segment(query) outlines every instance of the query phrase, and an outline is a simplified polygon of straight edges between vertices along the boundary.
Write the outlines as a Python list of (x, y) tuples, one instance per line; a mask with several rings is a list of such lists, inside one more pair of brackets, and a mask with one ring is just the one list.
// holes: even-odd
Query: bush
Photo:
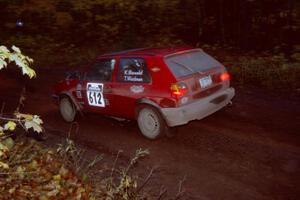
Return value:
[(235, 60), (231, 58), (225, 62), (229, 70), (232, 74), (233, 79), (233, 83), (239, 86), (252, 86), (257, 87), (274, 90), (291, 90), (295, 91), (300, 88), (300, 83), (298, 78), (300, 77), (300, 62), (291, 62), (285, 59), (281, 56), (265, 57), (256, 57), (242, 56)]

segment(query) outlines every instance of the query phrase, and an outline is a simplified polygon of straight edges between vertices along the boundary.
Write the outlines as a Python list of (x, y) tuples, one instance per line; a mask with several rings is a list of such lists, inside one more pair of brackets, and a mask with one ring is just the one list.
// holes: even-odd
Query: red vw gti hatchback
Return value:
[(79, 111), (89, 111), (113, 117), (132, 120), (136, 120), (142, 134), (149, 139), (155, 139), (167, 132), (169, 132), (171, 127), (186, 124), (190, 121), (195, 120), (199, 120), (217, 111), (226, 106), (230, 102), (236, 92), (230, 85), (230, 76), (223, 65), (200, 49), (179, 47), (177, 48), (155, 48), (131, 50), (102, 55), (98, 57), (94, 63), (88, 67), (81, 73), (77, 72), (71, 73), (62, 81), (55, 85), (53, 97), (58, 101), (60, 112), (64, 120), (68, 122), (72, 122)]

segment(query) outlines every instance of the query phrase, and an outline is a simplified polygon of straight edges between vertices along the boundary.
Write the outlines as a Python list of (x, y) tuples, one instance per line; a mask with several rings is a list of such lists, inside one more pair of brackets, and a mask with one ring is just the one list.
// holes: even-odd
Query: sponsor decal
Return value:
[(130, 91), (134, 93), (140, 93), (144, 92), (144, 87), (142, 86), (137, 86), (135, 85), (130, 87)]
[(161, 69), (158, 67), (154, 67), (150, 69), (152, 70), (151, 71), (155, 72), (159, 72)]
[(124, 73), (124, 75), (143, 75), (143, 70), (134, 71), (132, 70), (125, 70)]
[(126, 81), (137, 82), (143, 82), (143, 78), (140, 78), (133, 76), (134, 77), (130, 76), (124, 76), (124, 80)]

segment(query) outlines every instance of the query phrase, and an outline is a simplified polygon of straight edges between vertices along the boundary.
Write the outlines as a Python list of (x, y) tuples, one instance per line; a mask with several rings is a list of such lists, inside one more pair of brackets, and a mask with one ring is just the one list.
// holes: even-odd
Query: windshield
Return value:
[(190, 51), (182, 54), (167, 56), (165, 59), (166, 64), (167, 64), (173, 73), (177, 78), (193, 74), (194, 73), (201, 72), (214, 68), (222, 66), (219, 62), (204, 52), (200, 50), (193, 50), (195, 51)]

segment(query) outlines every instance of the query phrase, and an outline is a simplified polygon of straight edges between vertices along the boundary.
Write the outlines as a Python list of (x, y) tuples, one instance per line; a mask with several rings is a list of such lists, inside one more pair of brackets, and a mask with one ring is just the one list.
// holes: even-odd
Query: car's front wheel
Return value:
[(59, 103), (60, 111), (61, 115), (65, 121), (70, 122), (74, 121), (76, 114), (77, 111), (76, 110), (75, 106), (68, 97), (62, 97), (60, 100), (60, 105)]
[(138, 107), (137, 120), (137, 122), (140, 130), (142, 134), (146, 137), (150, 139), (155, 139), (163, 135), (163, 133), (166, 127), (164, 120), (158, 110), (153, 107), (145, 105)]

